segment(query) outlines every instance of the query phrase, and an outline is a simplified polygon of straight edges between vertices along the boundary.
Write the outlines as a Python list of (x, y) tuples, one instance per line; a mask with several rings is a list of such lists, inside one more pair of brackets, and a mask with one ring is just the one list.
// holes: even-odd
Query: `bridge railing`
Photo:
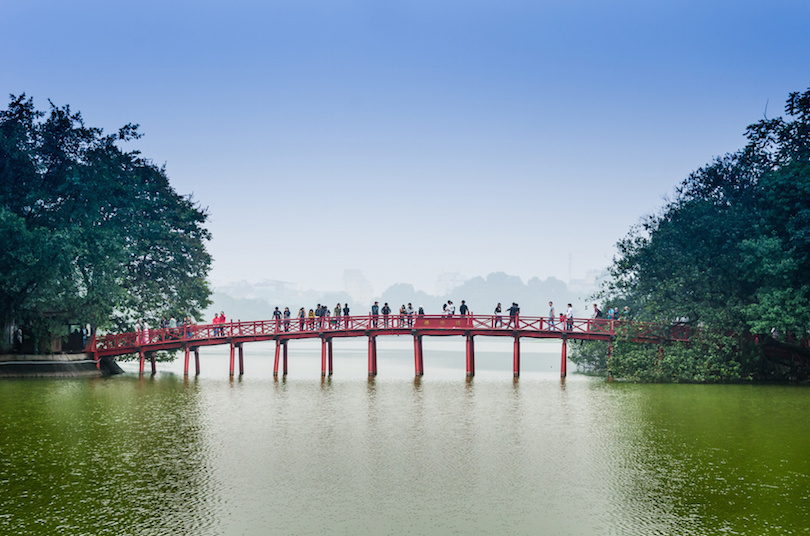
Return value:
[(230, 322), (218, 324), (191, 325), (174, 328), (147, 329), (137, 332), (100, 335), (93, 342), (95, 351), (131, 350), (136, 352), (138, 347), (159, 346), (175, 342), (178, 346), (198, 340), (208, 340), (257, 337), (262, 338), (279, 335), (302, 333), (316, 333), (363, 332), (373, 330), (408, 330), (413, 329), (454, 332), (474, 330), (483, 331), (554, 332), (575, 334), (593, 334), (622, 337), (631, 340), (665, 340), (688, 341), (695, 333), (695, 328), (682, 324), (667, 324), (605, 319), (581, 318), (563, 319), (543, 317), (498, 315), (396, 315), (335, 316), (331, 317), (299, 318)]

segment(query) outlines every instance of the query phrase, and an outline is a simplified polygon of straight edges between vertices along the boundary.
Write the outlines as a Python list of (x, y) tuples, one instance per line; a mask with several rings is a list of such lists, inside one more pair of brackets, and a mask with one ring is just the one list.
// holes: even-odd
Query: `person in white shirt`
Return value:
[(568, 302), (568, 305), (566, 313), (566, 330), (569, 331), (573, 329), (573, 311), (572, 304)]
[(549, 324), (549, 329), (554, 330), (555, 328), (555, 310), (552, 301), (549, 301), (549, 307), (550, 307), (548, 320)]

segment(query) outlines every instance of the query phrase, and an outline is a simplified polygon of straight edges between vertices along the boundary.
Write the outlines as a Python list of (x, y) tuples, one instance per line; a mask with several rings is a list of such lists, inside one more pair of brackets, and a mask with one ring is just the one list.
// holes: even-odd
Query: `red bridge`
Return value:
[(455, 316), (395, 315), (325, 317), (281, 320), (250, 321), (188, 326), (97, 336), (86, 351), (98, 362), (102, 357), (138, 354), (140, 358), (140, 373), (144, 374), (145, 360), (150, 359), (152, 374), (156, 372), (155, 351), (183, 350), (185, 354), (184, 373), (188, 376), (190, 353), (194, 352), (196, 373), (200, 374), (199, 347), (227, 344), (230, 348), (230, 376), (235, 373), (235, 357), (238, 352), (239, 374), (244, 374), (243, 344), (249, 342), (275, 340), (274, 376), (278, 376), (281, 357), (283, 374), (287, 375), (288, 345), (289, 340), (321, 338), (322, 376), (332, 375), (332, 338), (368, 337), (368, 373), (371, 378), (377, 374), (377, 359), (376, 340), (378, 336), (395, 335), (413, 336), (414, 343), (415, 375), (424, 375), (422, 337), (427, 336), (462, 336), (466, 338), (466, 357), (467, 377), (475, 375), (474, 336), (512, 337), (514, 341), (513, 360), (514, 378), (520, 375), (520, 341), (522, 337), (538, 339), (562, 339), (561, 378), (566, 376), (567, 340), (598, 340), (611, 341), (608, 352), (612, 352), (612, 341), (618, 337), (636, 342), (660, 344), (665, 341), (687, 342), (694, 334), (694, 328), (678, 324), (673, 325), (603, 319), (571, 319), (567, 321), (539, 317), (479, 315)]

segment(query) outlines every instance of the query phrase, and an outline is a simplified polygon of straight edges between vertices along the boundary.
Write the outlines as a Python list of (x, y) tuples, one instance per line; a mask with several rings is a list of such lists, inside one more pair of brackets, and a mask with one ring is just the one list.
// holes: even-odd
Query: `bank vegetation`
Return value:
[(618, 243), (609, 278), (598, 297), (608, 306), (629, 306), (635, 319), (681, 323), (700, 328), (700, 336), (689, 344), (635, 344), (618, 337), (609, 356), (607, 343), (583, 344), (574, 354), (574, 360), (587, 369), (636, 380), (710, 382), (768, 379), (804, 379), (808, 378), (810, 317), (810, 90), (789, 94), (784, 117), (761, 120), (747, 127), (746, 144), (740, 151), (720, 157), (690, 174), (678, 187), (672, 199), (657, 212), (647, 216)]

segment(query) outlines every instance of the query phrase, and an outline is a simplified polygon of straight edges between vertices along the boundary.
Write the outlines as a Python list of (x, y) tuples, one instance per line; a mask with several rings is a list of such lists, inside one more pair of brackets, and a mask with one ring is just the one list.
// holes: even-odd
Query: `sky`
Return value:
[(690, 172), (744, 145), (745, 127), (765, 116), (781, 116), (788, 93), (810, 88), (810, 1), (589, 1), (379, 1), (29, 0), (0, 0), (0, 89), (5, 95), (26, 93), (44, 111), (52, 103), (81, 112), (87, 125), (113, 132), (127, 123), (138, 123), (144, 137), (125, 146), (164, 166), (173, 186), (180, 194), (191, 194), (210, 215), (213, 287), (238, 281), (281, 280), (304, 289), (342, 290), (344, 270), (361, 270), (378, 294), (395, 282), (433, 293), (441, 274), (459, 274), (467, 279), (499, 271), (522, 277), (576, 279), (610, 264), (618, 241), (646, 214), (656, 212)]

